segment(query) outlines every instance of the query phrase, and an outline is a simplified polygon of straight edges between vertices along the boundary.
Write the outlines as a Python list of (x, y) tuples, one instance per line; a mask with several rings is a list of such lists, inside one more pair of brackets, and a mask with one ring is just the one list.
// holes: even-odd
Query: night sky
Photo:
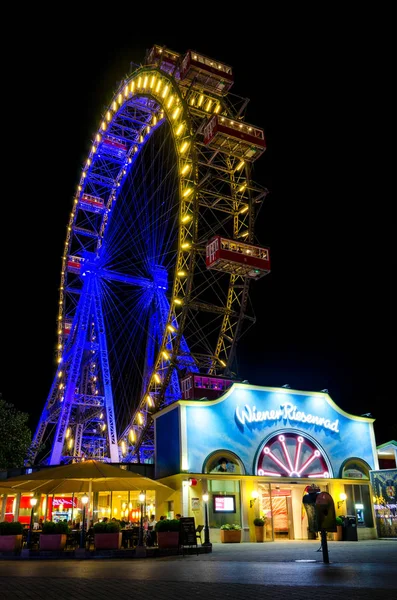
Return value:
[(358, 415), (370, 412), (376, 419), (375, 432), (378, 444), (397, 438), (395, 367), (396, 313), (395, 124), (395, 34), (389, 28), (395, 17), (373, 6), (369, 13), (337, 12), (333, 6), (319, 8), (265, 10), (265, 16), (205, 12), (205, 7), (198, 9), (196, 24), (191, 27), (195, 8), (191, 3), (186, 21), (178, 10), (167, 27), (164, 15), (140, 14), (130, 7), (102, 16), (66, 14), (48, 30), (37, 13), (25, 17), (16, 34), (14, 46), (3, 56), (2, 74), (3, 84), (3, 180), (1, 218), (1, 353), (0, 391), (5, 399), (30, 414), (30, 425), (34, 430), (46, 400), (55, 370), (56, 323), (62, 252), (73, 195), (94, 132), (118, 82), (129, 72), (130, 61), (139, 65), (152, 44), (161, 44), (181, 53), (190, 48), (231, 65), (235, 76), (234, 94), (250, 98), (246, 120), (265, 129), (268, 151), (254, 164), (253, 179), (270, 190), (255, 228), (259, 242), (271, 248), (272, 274), (250, 285), (257, 322), (241, 342), (238, 352), (240, 377), (254, 384), (317, 391), (327, 388), (332, 399), (345, 411)]

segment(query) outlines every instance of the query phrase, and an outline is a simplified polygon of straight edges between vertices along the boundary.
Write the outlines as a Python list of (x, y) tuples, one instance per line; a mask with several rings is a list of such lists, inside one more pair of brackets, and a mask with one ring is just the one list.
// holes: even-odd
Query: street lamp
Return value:
[(145, 499), (145, 494), (142, 490), (139, 495), (139, 499), (141, 512), (140, 519), (140, 524), (139, 535), (138, 546), (143, 546), (143, 511)]
[(27, 542), (27, 548), (31, 549), (31, 542), (33, 525), (34, 509), (38, 501), (38, 499), (34, 497), (31, 497), (29, 501), (31, 506), (30, 526), (29, 527)]
[(83, 512), (82, 527), (80, 533), (80, 548), (85, 548), (85, 530), (86, 510), (86, 506), (89, 500), (89, 496), (85, 493), (81, 498), (83, 506)]
[(202, 497), (203, 501), (204, 501), (205, 519), (204, 537), (204, 541), (203, 546), (210, 547), (212, 548), (212, 544), (211, 544), (209, 535), (208, 516), (208, 503), (209, 497), (208, 493), (204, 493)]

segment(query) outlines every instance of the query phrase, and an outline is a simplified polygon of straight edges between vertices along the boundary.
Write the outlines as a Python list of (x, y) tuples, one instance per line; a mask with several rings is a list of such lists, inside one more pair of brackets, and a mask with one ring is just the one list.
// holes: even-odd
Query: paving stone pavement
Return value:
[(203, 600), (246, 600), (251, 597), (278, 600), (311, 600), (314, 595), (322, 600), (397, 600), (397, 540), (372, 540), (367, 542), (341, 542), (329, 543), (330, 564), (324, 564), (316, 542), (286, 542), (263, 544), (214, 544), (212, 553), (208, 554), (135, 559), (108, 559), (98, 558), (89, 560), (57, 559), (0, 560), (0, 600), (19, 599), (81, 600), (94, 598), (100, 600), (166, 600), (199, 598)]

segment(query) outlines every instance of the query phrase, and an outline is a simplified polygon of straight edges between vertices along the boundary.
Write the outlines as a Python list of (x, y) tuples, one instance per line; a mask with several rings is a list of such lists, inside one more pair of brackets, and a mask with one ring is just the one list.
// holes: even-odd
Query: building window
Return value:
[(204, 467), (203, 472), (208, 473), (223, 473), (244, 474), (245, 472), (242, 464), (239, 458), (231, 452), (219, 450), (211, 455), (206, 461)]
[(364, 527), (374, 527), (372, 511), (372, 505), (370, 499), (369, 485), (344, 485), (347, 497), (346, 504), (347, 514), (357, 516), (357, 525)]
[(369, 466), (365, 462), (360, 459), (356, 458), (352, 458), (347, 460), (346, 460), (341, 469), (341, 477), (349, 479), (364, 479), (369, 480)]

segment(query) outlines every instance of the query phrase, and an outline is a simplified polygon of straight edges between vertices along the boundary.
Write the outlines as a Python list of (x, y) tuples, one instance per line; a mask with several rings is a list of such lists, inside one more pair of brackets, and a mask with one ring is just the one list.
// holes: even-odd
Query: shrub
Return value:
[(265, 525), (266, 519), (267, 518), (255, 518), (253, 522), (255, 526), (258, 526), (263, 527)]
[(51, 521), (45, 521), (42, 525), (42, 534), (48, 535), (55, 534), (68, 534), (70, 531), (68, 524), (64, 521), (55, 522)]
[(119, 533), (121, 528), (119, 522), (117, 521), (111, 521), (107, 522), (99, 522), (95, 524), (94, 525), (93, 530), (94, 528), (94, 534), (107, 533)]
[(336, 519), (336, 525), (343, 525), (343, 519), (339, 516), (337, 516)]
[(223, 524), (220, 528), (220, 529), (225, 530), (241, 530), (241, 526), (238, 524)]
[(5, 521), (0, 523), (0, 535), (21, 535), (23, 532), (23, 525), (19, 522), (7, 522)]
[(180, 521), (177, 519), (164, 519), (157, 522), (155, 527), (155, 531), (158, 532), (176, 532), (180, 531)]

